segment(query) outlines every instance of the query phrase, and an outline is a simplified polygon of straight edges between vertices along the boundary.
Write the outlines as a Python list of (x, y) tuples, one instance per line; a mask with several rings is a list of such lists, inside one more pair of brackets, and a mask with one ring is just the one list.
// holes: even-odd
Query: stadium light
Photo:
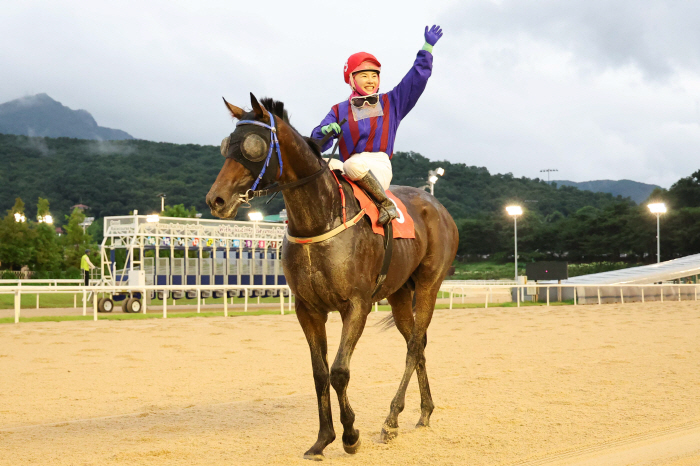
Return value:
[(166, 198), (166, 194), (165, 193), (161, 193), (156, 196), (161, 198), (161, 212), (165, 211), (164, 210), (164, 199)]
[(429, 170), (428, 175), (428, 180), (430, 188), (431, 195), (434, 195), (434, 186), (438, 179), (438, 176), (443, 176), (445, 172), (445, 170), (441, 167), (439, 167), (435, 170)]
[(654, 213), (657, 217), (657, 263), (660, 263), (660, 215), (667, 212), (667, 207), (666, 209), (665, 203), (654, 203), (652, 204), (648, 204), (648, 207), (651, 213)]
[(514, 244), (515, 274), (515, 280), (517, 286), (518, 278), (518, 263), (517, 240), (517, 216), (523, 213), (521, 206), (513, 205), (515, 206), (507, 206), (506, 210), (509, 215), (513, 216), (514, 220)]
[(159, 215), (157, 214), (151, 214), (146, 216), (146, 219), (148, 223), (155, 223), (159, 222)]
[(51, 215), (49, 214), (48, 214), (44, 216), (38, 216), (38, 222), (41, 223), (51, 224), (53, 223), (53, 219)]
[(14, 214), (14, 218), (16, 222), (20, 223), (24, 223), (26, 221), (26, 217), (21, 213), (17, 212), (15, 213)]
[(263, 214), (260, 212), (250, 212), (248, 215), (250, 220), (253, 221), (262, 221), (263, 219)]

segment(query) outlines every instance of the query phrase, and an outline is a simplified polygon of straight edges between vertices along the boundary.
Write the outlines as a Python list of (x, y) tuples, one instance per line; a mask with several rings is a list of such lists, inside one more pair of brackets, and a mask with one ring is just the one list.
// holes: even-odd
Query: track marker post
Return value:
[(449, 297), (450, 301), (449, 302), (450, 304), (449, 309), (452, 310), (453, 308), (453, 291), (451, 288), (449, 292)]
[(96, 321), (98, 320), (98, 301), (97, 294), (96, 290), (93, 290), (93, 320)]
[(244, 312), (247, 312), (248, 308), (248, 289), (245, 289), (244, 296)]
[(598, 286), (597, 290), (598, 304), (599, 305), (601, 305), (601, 300), (600, 289)]
[(167, 317), (167, 299), (166, 290), (163, 290), (163, 298), (162, 302), (163, 306), (162, 310), (163, 312), (163, 318), (166, 319)]
[(621, 304), (624, 304), (624, 299), (623, 290), (624, 289), (620, 288), (620, 294), (621, 300)]
[(142, 291), (142, 313), (145, 314), (147, 313), (147, 293), (145, 289), (143, 290)]
[(19, 323), (21, 304), (21, 290), (17, 289), (14, 294), (14, 320), (15, 324)]
[(224, 305), (224, 317), (228, 317), (228, 300), (226, 295), (226, 291), (224, 291), (223, 303)]
[(280, 288), (279, 292), (280, 296), (280, 314), (283, 315), (284, 315), (284, 296), (282, 291)]
[(200, 290), (198, 287), (196, 291), (197, 299), (197, 313), (201, 313), (201, 305)]
[(87, 304), (87, 296), (86, 291), (87, 290), (83, 289), (83, 295), (82, 299), (83, 303), (83, 311), (82, 315), (85, 316), (86, 316)]
[(645, 302), (644, 287), (641, 288), (641, 293), (642, 303), (646, 303)]

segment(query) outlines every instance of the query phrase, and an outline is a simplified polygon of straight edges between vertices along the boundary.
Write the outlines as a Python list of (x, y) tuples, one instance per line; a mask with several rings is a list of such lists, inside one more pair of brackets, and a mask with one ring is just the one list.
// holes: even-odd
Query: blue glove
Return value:
[(328, 125), (322, 127), (321, 130), (322, 134), (326, 135), (329, 131), (334, 131), (336, 135), (341, 133), (341, 128), (339, 124), (334, 122)]
[(437, 42), (443, 35), (442, 29), (437, 25), (433, 25), (429, 31), (428, 26), (425, 27), (425, 31), (424, 36), (426, 43), (431, 46), (434, 46)]

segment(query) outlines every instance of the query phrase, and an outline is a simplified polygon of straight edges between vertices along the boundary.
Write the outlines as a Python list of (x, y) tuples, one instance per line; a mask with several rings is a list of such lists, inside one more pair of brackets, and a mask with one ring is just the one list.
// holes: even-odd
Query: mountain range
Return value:
[(648, 199), (653, 190), (660, 187), (656, 185), (643, 183), (635, 181), (623, 179), (624, 180), (598, 180), (582, 182), (576, 182), (565, 180), (551, 181), (559, 186), (571, 186), (583, 190), (598, 192), (609, 193), (615, 196), (630, 197), (635, 203), (640, 204)]
[(56, 101), (46, 94), (42, 93), (36, 95), (24, 97), (0, 104), (0, 133), (29, 136), (50, 137), (66, 137), (93, 140), (118, 140), (135, 139), (131, 135), (121, 130), (108, 128), (99, 126), (90, 113), (85, 110), (73, 110)]
[[(36, 137), (63, 137), (102, 141), (135, 139), (131, 135), (121, 130), (98, 126), (91, 114), (85, 110), (72, 110), (44, 93), (24, 97), (0, 104), (0, 133)], [(571, 186), (582, 190), (603, 193), (609, 193), (615, 196), (629, 197), (636, 203), (643, 203), (658, 186), (629, 180), (599, 180), (583, 182), (576, 182), (565, 180), (552, 181), (558, 186)], [(27, 142), (40, 145), (40, 141), (34, 140)]]

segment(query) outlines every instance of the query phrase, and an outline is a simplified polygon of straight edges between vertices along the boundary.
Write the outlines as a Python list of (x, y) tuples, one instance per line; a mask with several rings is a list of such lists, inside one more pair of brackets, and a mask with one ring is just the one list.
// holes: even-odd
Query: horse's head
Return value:
[[(242, 203), (246, 202), (247, 194), (262, 171), (272, 143), (270, 130), (254, 124), (238, 125), (235, 130), (226, 138), (222, 141), (221, 152), (226, 159), (218, 176), (206, 197), (206, 201), (210, 208), (213, 215), (222, 218), (234, 218), (239, 208)], [(256, 121), (267, 125), (271, 124), (271, 116), (267, 109), (257, 101), (255, 97), (251, 92), (251, 100), (252, 112), (247, 113), (242, 109), (224, 101), (231, 115), (238, 120)], [(263, 188), (271, 183), (279, 174), (279, 165), (276, 151), (273, 151), (272, 157), (258, 188)], [(275, 123), (277, 135), (281, 142), (284, 130), (282, 118), (275, 118)]]

